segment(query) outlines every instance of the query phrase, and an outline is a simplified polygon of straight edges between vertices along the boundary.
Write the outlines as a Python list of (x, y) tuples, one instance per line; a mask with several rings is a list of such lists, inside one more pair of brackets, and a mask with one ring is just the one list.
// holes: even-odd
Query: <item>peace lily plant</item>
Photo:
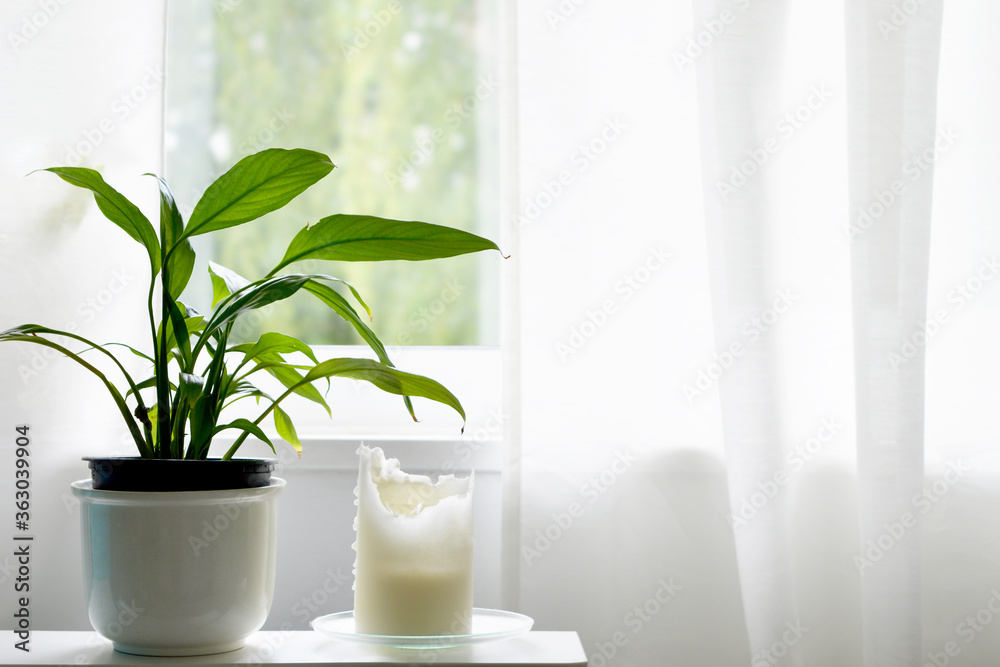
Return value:
[[(230, 459), (250, 435), (275, 448), (260, 424), (270, 416), (280, 437), (301, 449), (294, 425), (280, 404), (293, 393), (331, 409), (314, 383), (336, 377), (364, 380), (389, 393), (401, 395), (412, 417), (410, 397), (419, 396), (439, 402), (466, 416), (458, 399), (437, 381), (395, 369), (384, 346), (355, 307), (334, 285), (342, 285), (369, 318), (372, 313), (355, 288), (330, 275), (284, 272), (301, 260), (367, 261), (435, 259), (498, 248), (493, 242), (464, 231), (427, 223), (386, 219), (364, 215), (334, 214), (304, 228), (292, 238), (281, 260), (261, 279), (249, 280), (218, 264), (209, 264), (214, 299), (210, 312), (204, 314), (180, 300), (196, 262), (191, 238), (247, 223), (280, 208), (328, 174), (335, 167), (326, 155), (305, 149), (268, 149), (243, 159), (208, 187), (185, 223), (166, 182), (158, 176), (160, 200), (158, 232), (138, 207), (105, 182), (97, 171), (79, 167), (45, 168), (70, 184), (91, 191), (102, 214), (145, 248), (150, 266), (147, 314), (151, 344), (145, 351), (118, 343), (97, 343), (77, 334), (31, 323), (0, 332), (0, 341), (33, 343), (54, 349), (96, 375), (107, 389), (126, 424), (142, 459), (206, 459), (214, 436), (229, 429), (240, 433), (222, 459)], [(231, 343), (234, 322), (243, 314), (303, 292), (317, 298), (352, 326), (377, 357), (319, 360), (308, 344), (281, 332), (267, 332), (254, 342)], [(249, 397), (261, 406), (260, 416), (223, 421), (224, 408)], [(119, 354), (136, 354), (150, 364), (149, 377), (137, 379), (127, 372)], [(279, 380), (284, 391), (272, 397), (254, 382), (262, 372)], [(90, 359), (96, 356), (109, 359), (125, 383), (117, 385)], [(66, 346), (76, 342), (86, 347), (75, 352)]]

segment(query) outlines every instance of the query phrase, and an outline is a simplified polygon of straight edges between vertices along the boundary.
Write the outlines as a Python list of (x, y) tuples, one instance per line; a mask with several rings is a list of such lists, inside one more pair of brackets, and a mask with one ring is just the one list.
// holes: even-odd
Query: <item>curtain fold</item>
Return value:
[(922, 521), (913, 501), (924, 487), (924, 433), (925, 347), (921, 346), (905, 363), (900, 363), (900, 342), (926, 327), (934, 161), (937, 139), (937, 84), (943, 3), (932, 1), (921, 3), (918, 12), (905, 15), (905, 26), (893, 17), (897, 2), (846, 0), (846, 21), (848, 104), (849, 210), (848, 234), (851, 246), (858, 464), (862, 548), (872, 552), (857, 562), (861, 571), (864, 609), (864, 665), (919, 665), (922, 655)]
[[(767, 164), (776, 149), (775, 124), (784, 111), (781, 87), (788, 5), (787, 1), (748, 5), (741, 14), (739, 23), (700, 57), (697, 66), (701, 160), (715, 346), (720, 365), (719, 389), (731, 515), (738, 518), (745, 500), (761, 493), (761, 485), (774, 484), (773, 474), (782, 468), (786, 449), (780, 423), (781, 403), (778, 388), (779, 352), (772, 337), (747, 337), (745, 329), (769, 313), (791, 306), (768, 257), (774, 252), (770, 239), (775, 232), (775, 170)], [(787, 533), (787, 495), (775, 493), (751, 518), (734, 521), (736, 551), (750, 649), (753, 656), (760, 657), (800, 618), (794, 603)], [(723, 23), (732, 14), (731, 3), (714, 0), (695, 3), (694, 31), (701, 30), (707, 20)], [(787, 665), (801, 665), (800, 645), (796, 641), (782, 657)]]
[[(910, 183), (915, 161), (936, 144), (936, 89), (940, 36), (941, 5), (929, 4), (902, 29), (878, 28), (898, 8), (894, 2), (848, 2), (846, 15), (850, 216), (848, 231), (851, 250), (861, 543), (893, 547), (878, 566), (861, 561), (865, 665), (916, 664), (921, 648), (921, 531), (911, 500), (924, 486), (923, 416), (924, 368), (923, 349), (905, 366), (892, 358), (900, 342), (926, 321), (933, 162), (921, 170), (918, 182)], [(773, 337), (751, 342), (740, 333), (781, 293), (771, 269), (774, 200), (780, 193), (767, 163), (775, 151), (774, 120), (782, 117), (781, 77), (786, 4), (747, 6), (737, 31), (705, 51), (698, 64), (702, 159), (716, 354), (733, 364), (719, 379), (731, 507), (735, 517), (744, 501), (773, 481), (788, 448), (781, 435), (778, 369), (781, 365)], [(760, 656), (798, 615), (795, 608), (787, 546), (787, 495), (778, 493), (736, 531), (736, 550), (752, 655)], [(696, 3), (696, 31), (705, 16), (723, 16), (730, 3)], [(802, 664), (796, 643), (786, 651), (788, 664)]]

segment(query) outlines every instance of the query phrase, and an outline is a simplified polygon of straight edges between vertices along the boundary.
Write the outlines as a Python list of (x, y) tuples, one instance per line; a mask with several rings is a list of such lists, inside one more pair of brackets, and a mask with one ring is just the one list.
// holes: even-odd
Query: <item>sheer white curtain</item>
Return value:
[(594, 665), (856, 665), (987, 664), (1000, 645), (997, 520), (996, 373), (998, 213), (997, 166), (1000, 48), (991, 34), (1000, 10), (991, 4), (848, 0), (844, 3), (634, 0), (617, 3), (516, 4), (516, 203), (509, 222), (518, 275), (509, 283), (520, 310), (508, 337), (519, 424), (511, 440), (520, 476), (508, 499), (521, 524), (507, 535), (518, 602), (544, 628), (577, 628)]
[[(0, 329), (31, 322), (74, 331), (98, 341), (119, 340), (138, 343), (144, 333), (133, 314), (144, 311), (149, 267), (131, 239), (103, 219), (90, 196), (63, 183), (54, 174), (28, 172), (47, 167), (69, 165), (97, 168), (128, 197), (136, 197), (147, 210), (156, 210), (156, 196), (143, 172), (159, 172), (161, 151), (161, 92), (164, 84), (162, 3), (107, 0), (88, 2), (18, 0), (0, 5), (0, 146)], [(88, 372), (35, 346), (4, 344), (0, 358), (0, 497), (14, 499), (14, 426), (27, 424), (32, 440), (32, 534), (36, 535), (31, 582), (33, 625), (39, 629), (83, 629), (88, 627), (78, 565), (79, 533), (77, 514), (68, 490), (70, 482), (85, 476), (86, 467), (79, 457), (96, 452), (129, 451), (127, 434), (119, 431), (113, 408)], [(14, 558), (0, 555), (2, 608), (13, 611), (16, 596), (9, 576)]]

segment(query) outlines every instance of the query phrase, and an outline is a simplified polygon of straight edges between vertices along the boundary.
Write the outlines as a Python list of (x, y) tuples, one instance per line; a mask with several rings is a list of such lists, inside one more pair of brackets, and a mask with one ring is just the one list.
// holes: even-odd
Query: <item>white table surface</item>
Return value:
[(430, 650), (389, 649), (342, 642), (311, 631), (285, 632), (259, 632), (249, 638), (245, 647), (236, 651), (208, 656), (184, 658), (153, 658), (127, 655), (114, 651), (110, 642), (92, 632), (54, 631), (31, 632), (30, 652), (26, 653), (13, 647), (16, 640), (13, 631), (0, 632), (0, 665), (37, 665), (49, 667), (68, 665), (90, 665), (96, 667), (127, 665), (155, 665), (161, 667), (192, 667), (226, 665), (266, 665), (274, 667), (314, 667), (318, 665), (349, 667), (375, 664), (471, 666), (564, 667), (586, 667), (587, 660), (576, 632), (531, 632), (515, 638), (469, 646)]

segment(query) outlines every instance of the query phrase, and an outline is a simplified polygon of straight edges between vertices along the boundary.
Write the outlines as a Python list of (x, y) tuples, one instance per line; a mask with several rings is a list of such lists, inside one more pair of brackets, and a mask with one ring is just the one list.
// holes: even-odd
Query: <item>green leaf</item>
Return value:
[[(382, 342), (377, 336), (364, 322), (346, 299), (329, 286), (315, 281), (306, 284), (305, 289), (316, 296), (345, 320), (352, 325), (361, 337), (376, 354), (381, 362), (389, 366), (394, 366)], [(408, 396), (404, 396), (404, 404), (412, 418), (416, 421), (416, 415), (411, 401)]]
[(320, 392), (311, 384), (303, 381), (303, 375), (287, 364), (280, 362), (269, 362), (259, 366), (281, 382), (287, 389), (291, 389), (297, 394), (324, 407), (328, 414), (332, 417), (332, 411)]
[(291, 419), (285, 412), (275, 405), (273, 417), (274, 424), (279, 436), (294, 447), (297, 452), (301, 453), (302, 445)]
[(427, 398), (451, 407), (462, 416), (464, 431), (465, 412), (459, 400), (441, 384), (427, 377), (404, 372), (382, 363), (370, 359), (348, 358), (336, 358), (319, 363), (305, 375), (304, 380), (310, 382), (326, 377), (341, 376), (370, 382), (383, 391), (404, 396), (414, 396)]
[[(199, 315), (190, 315), (194, 310), (185, 306), (178, 301), (175, 306), (184, 308), (189, 315), (188, 317), (183, 318), (183, 326), (180, 330), (186, 330), (189, 337), (203, 330), (205, 325), (203, 316)], [(166, 322), (167, 332), (166, 347), (172, 353), (176, 348), (179, 353), (180, 351), (178, 342), (169, 312)], [(161, 323), (161, 330), (163, 323)]]
[(213, 435), (217, 434), (222, 431), (229, 429), (237, 429), (255, 436), (269, 446), (272, 451), (277, 453), (271, 441), (266, 434), (260, 427), (249, 420), (244, 418), (239, 418), (228, 424), (217, 426), (214, 430)]
[[(151, 450), (150, 457), (153, 456), (152, 452), (158, 451), (159, 429), (154, 428), (149, 431), (149, 437), (151, 444)], [(147, 417), (151, 422), (153, 424), (157, 424), (158, 414), (158, 406), (155, 404), (147, 410)], [(150, 379), (155, 381), (155, 377)]]
[(179, 382), (175, 399), (177, 406), (184, 406), (188, 409), (193, 409), (198, 399), (202, 396), (205, 386), (205, 378), (197, 375), (182, 372), (179, 375)]
[(162, 242), (161, 252), (166, 256), (166, 266), (162, 267), (168, 283), (168, 294), (175, 300), (180, 297), (192, 274), (195, 262), (195, 253), (189, 241), (180, 238), (183, 233), (183, 220), (172, 194), (167, 184), (162, 178), (156, 177), (159, 185), (160, 197), (160, 235)]
[[(185, 427), (189, 416), (198, 405), (200, 400), (204, 398), (205, 378), (190, 373), (180, 372), (178, 386), (174, 398), (172, 413), (173, 424), (170, 447), (171, 457), (180, 459), (183, 455), (183, 444)], [(194, 426), (192, 418), (192, 440), (199, 429)]]
[(230, 269), (211, 261), (210, 260), (208, 268), (213, 288), (213, 308), (221, 301), (232, 294), (250, 285), (250, 281), (244, 278)]
[(184, 239), (174, 249), (168, 260), (168, 292), (172, 298), (176, 300), (181, 296), (191, 277), (195, 263), (196, 255), (189, 241)]
[(92, 169), (77, 167), (54, 167), (42, 170), (54, 173), (68, 183), (91, 191), (100, 210), (108, 219), (124, 230), (127, 234), (146, 248), (151, 266), (151, 275), (156, 276), (160, 269), (160, 246), (153, 226), (140, 210), (131, 202), (106, 183), (101, 175)]
[(186, 454), (182, 454), (184, 458), (198, 460), (206, 458), (211, 443), (211, 439), (217, 420), (216, 406), (212, 396), (208, 394), (202, 394), (195, 403), (190, 412), (189, 418), (191, 427), (190, 442)]
[(161, 241), (163, 250), (168, 251), (180, 239), (183, 232), (183, 220), (175, 201), (172, 192), (164, 179), (152, 173), (145, 174), (156, 178), (158, 184), (160, 197), (160, 221)]
[(305, 289), (317, 297), (347, 322), (351, 324), (362, 338), (377, 355), (382, 362), (392, 365), (383, 344), (374, 332), (369, 328), (350, 304), (344, 297), (331, 287), (311, 279), (305, 286)]
[(192, 236), (239, 225), (282, 207), (306, 189), (328, 174), (335, 167), (327, 156), (320, 153), (303, 149), (286, 150), (274, 148), (265, 150), (242, 159), (235, 166), (209, 186), (191, 214), (184, 233), (185, 237)]
[(258, 404), (262, 398), (273, 402), (273, 398), (268, 394), (251, 383), (247, 382), (245, 383), (240, 383), (236, 394), (254, 398)]
[(248, 343), (231, 347), (229, 351), (238, 352), (243, 352), (245, 356), (244, 361), (260, 357), (266, 353), (287, 354), (297, 352), (304, 354), (316, 364), (318, 361), (312, 349), (306, 344), (297, 338), (276, 332), (268, 332), (261, 335), (257, 342), (252, 344)]
[[(204, 316), (200, 315), (189, 316), (184, 318), (184, 321), (186, 329), (191, 334), (201, 331), (205, 327)], [(194, 312), (190, 309), (187, 309), (187, 313)]]
[[(135, 385), (135, 392), (131, 388), (125, 395), (126, 398), (133, 395), (139, 390), (155, 387), (157, 380), (156, 376), (152, 376)], [(168, 383), (171, 390), (176, 390), (176, 386), (172, 383)]]
[(112, 342), (102, 343), (102, 347), (108, 347), (115, 346), (124, 347), (128, 349), (133, 354), (151, 363), (154, 361), (152, 357), (128, 345), (123, 343)]
[(287, 298), (295, 293), (313, 277), (306, 275), (290, 274), (271, 278), (251, 283), (223, 300), (206, 324), (203, 336), (210, 336), (221, 327), (233, 322), (237, 317), (245, 312), (263, 307), (270, 304)]
[(237, 389), (229, 393), (229, 400), (223, 407), (227, 407), (244, 398), (254, 398), (258, 406), (262, 398), (272, 402), (274, 399), (269, 395), (248, 382), (239, 382)]
[[(136, 392), (136, 386), (133, 379), (115, 355), (105, 348), (105, 345), (98, 344), (84, 337), (71, 332), (59, 330), (35, 324), (25, 324), (0, 332), (0, 342), (15, 337), (29, 337), (28, 342), (42, 343), (52, 346), (51, 342), (41, 337), (41, 335), (56, 335), (79, 341), (89, 346), (86, 351), (94, 351), (102, 354), (111, 360), (121, 373), (132, 390)], [(76, 354), (63, 352), (67, 356)], [(122, 345), (115, 343), (109, 343), (108, 345)], [(56, 346), (61, 350), (66, 348)]]
[(372, 311), (353, 285), (342, 279), (327, 275), (321, 275), (318, 274), (310, 276), (315, 280), (323, 280), (342, 284), (348, 288), (361, 307), (365, 310), (370, 320), (372, 319)]
[(191, 334), (187, 328), (187, 321), (177, 304), (169, 295), (163, 294), (163, 306), (167, 318), (167, 349), (171, 350), (171, 343), (175, 343), (180, 356), (179, 362), (182, 369), (190, 370), (196, 360), (193, 355), (189, 338)]
[(294, 262), (308, 259), (346, 261), (423, 260), (449, 257), (491, 249), (499, 251), (495, 243), (471, 233), (448, 227), (421, 222), (392, 220), (371, 216), (338, 214), (324, 218), (314, 225), (301, 230), (290, 243), (284, 257), (271, 274)]

